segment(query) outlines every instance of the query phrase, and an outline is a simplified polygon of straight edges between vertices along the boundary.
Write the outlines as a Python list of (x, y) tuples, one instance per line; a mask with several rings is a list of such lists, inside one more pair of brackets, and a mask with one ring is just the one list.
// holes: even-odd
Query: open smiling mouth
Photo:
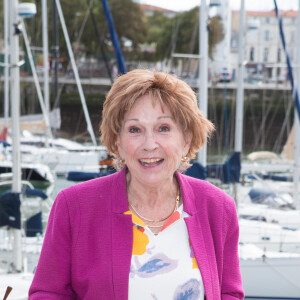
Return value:
[(151, 167), (156, 166), (160, 164), (164, 161), (164, 159), (154, 158), (156, 159), (152, 158), (154, 159), (140, 159), (139, 161), (143, 166), (147, 167)]

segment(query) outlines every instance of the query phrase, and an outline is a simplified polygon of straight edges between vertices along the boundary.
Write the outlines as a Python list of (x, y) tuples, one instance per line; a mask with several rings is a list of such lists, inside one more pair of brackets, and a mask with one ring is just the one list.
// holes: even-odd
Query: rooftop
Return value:
[[(268, 11), (248, 11), (246, 12), (247, 16), (253, 16), (270, 17), (274, 17), (276, 16), (275, 9), (274, 10)], [(298, 13), (298, 11), (292, 10), (283, 11), (285, 10), (279, 10), (281, 16), (284, 17), (297, 17)]]
[(173, 12), (171, 13), (175, 12), (174, 13), (176, 12), (174, 11), (160, 7), (146, 4), (142, 4), (140, 5), (142, 10), (145, 11), (151, 11), (166, 12)]

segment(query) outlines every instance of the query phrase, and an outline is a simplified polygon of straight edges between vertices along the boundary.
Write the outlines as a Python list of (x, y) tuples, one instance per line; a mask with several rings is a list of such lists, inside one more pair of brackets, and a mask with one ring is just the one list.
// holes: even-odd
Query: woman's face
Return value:
[(156, 185), (173, 177), (174, 173), (178, 168), (181, 162), (181, 158), (187, 155), (190, 146), (191, 136), (184, 136), (183, 131), (180, 124), (175, 123), (170, 111), (167, 106), (163, 106), (163, 110), (158, 100), (152, 100), (147, 94), (139, 99), (129, 112), (125, 114), (121, 129), (117, 141), (118, 149), (121, 159), (125, 160), (127, 166), (130, 172), (132, 180), (134, 178), (148, 185)]

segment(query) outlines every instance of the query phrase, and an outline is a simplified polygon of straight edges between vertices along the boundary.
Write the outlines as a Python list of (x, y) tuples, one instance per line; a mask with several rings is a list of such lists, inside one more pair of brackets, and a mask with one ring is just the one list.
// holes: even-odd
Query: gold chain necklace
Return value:
[[(161, 219), (157, 220), (153, 220), (146, 218), (139, 213), (129, 202), (129, 205), (130, 209), (133, 210), (133, 211), (137, 216), (146, 221), (151, 222), (158, 223), (167, 220), (178, 208), (180, 200), (180, 189), (178, 188), (177, 196), (176, 196), (174, 209), (172, 211), (168, 216), (164, 217)], [(149, 225), (147, 224), (148, 227), (158, 228), (164, 226), (162, 225)]]

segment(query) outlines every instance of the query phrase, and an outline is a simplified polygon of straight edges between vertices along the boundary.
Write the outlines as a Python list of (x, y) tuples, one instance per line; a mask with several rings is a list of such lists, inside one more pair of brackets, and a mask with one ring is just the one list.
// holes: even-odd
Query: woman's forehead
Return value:
[(157, 99), (155, 99), (148, 97), (143, 97), (139, 99), (135, 102), (135, 103), (124, 115), (124, 120), (127, 120), (128, 118), (132, 118), (154, 114), (158, 117), (168, 117), (173, 118), (173, 117), (170, 110), (166, 104), (162, 103)]

